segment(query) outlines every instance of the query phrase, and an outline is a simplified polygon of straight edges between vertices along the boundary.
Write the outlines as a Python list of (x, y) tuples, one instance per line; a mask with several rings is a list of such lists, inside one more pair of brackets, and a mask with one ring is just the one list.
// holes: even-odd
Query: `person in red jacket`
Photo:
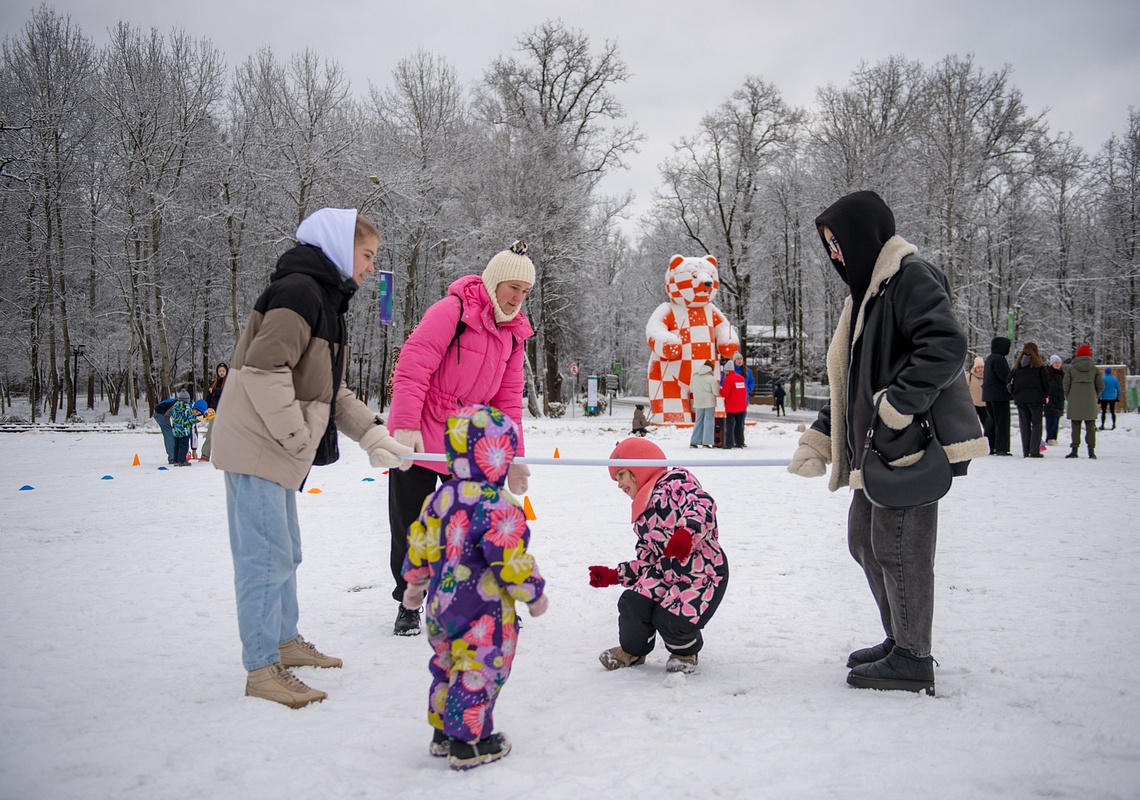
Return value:
[(744, 448), (744, 423), (748, 402), (748, 394), (744, 377), (729, 367), (726, 367), (720, 393), (725, 400), (726, 417), (723, 428), (722, 445), (723, 449)]

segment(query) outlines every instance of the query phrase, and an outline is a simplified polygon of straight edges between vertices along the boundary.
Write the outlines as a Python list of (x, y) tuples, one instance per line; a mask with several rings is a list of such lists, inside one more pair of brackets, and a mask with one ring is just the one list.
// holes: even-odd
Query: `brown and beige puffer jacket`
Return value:
[[(345, 279), (318, 246), (298, 245), (281, 256), (267, 288), (257, 300), (237, 344), (212, 430), (212, 463), (218, 469), (257, 476), (290, 489), (300, 490), (313, 463), (315, 452), (327, 426), (333, 392), (333, 360), (346, 339), (343, 317), (357, 284), (351, 279)], [(355, 441), (379, 421), (375, 414), (347, 388), (342, 378), (336, 400), (336, 428)]]

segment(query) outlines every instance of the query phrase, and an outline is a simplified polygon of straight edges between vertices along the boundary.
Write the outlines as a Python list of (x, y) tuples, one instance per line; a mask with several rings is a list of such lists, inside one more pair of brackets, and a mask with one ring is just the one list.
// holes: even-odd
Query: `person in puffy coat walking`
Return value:
[(1064, 376), (1063, 385), (1067, 406), (1067, 416), (1071, 423), (1071, 451), (1065, 458), (1078, 458), (1081, 426), (1085, 425), (1085, 441), (1088, 457), (1095, 460), (1097, 403), (1097, 397), (1104, 387), (1104, 381), (1098, 370), (1089, 345), (1083, 344), (1077, 349), (1076, 354)]
[(1105, 430), (1106, 412), (1111, 413), (1112, 429), (1116, 428), (1115, 404), (1120, 398), (1121, 390), (1119, 380), (1112, 372), (1112, 367), (1106, 367), (1103, 378), (1104, 387), (1099, 396), (1100, 408), (1100, 430)]
[(1041, 448), (1043, 412), (1049, 389), (1048, 367), (1044, 363), (1037, 346), (1034, 342), (1027, 342), (1019, 354), (1010, 378), (1011, 393), (1017, 406), (1023, 457), (1042, 458)]
[[(521, 240), (491, 258), (482, 274), (461, 277), (449, 286), (447, 296), (430, 306), (402, 347), (394, 373), (388, 424), (396, 440), (414, 448), (415, 452), (444, 454), (447, 419), (466, 405), (483, 403), (501, 410), (515, 422), (519, 441), (518, 456), (525, 452), (522, 418), (524, 374), (524, 341), (535, 332), (521, 308), (535, 281), (535, 269)], [(391, 539), (390, 563), (394, 584), (392, 596), (399, 604), (392, 633), (403, 636), (420, 634), (419, 612), (401, 604), (406, 586), (402, 571), (407, 548), (407, 531), (438, 484), (449, 476), (448, 466), (442, 461), (415, 463), (407, 460), (389, 476), (388, 504)], [(529, 467), (513, 462), (507, 477), (508, 490), (519, 495), (527, 493)]]

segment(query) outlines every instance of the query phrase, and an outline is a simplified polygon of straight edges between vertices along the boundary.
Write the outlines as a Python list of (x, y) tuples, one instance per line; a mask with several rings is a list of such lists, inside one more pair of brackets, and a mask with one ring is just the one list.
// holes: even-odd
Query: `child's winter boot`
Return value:
[(684, 655), (671, 654), (666, 664), (666, 670), (670, 673), (680, 673), (691, 674), (697, 672), (698, 658), (698, 654)]
[(446, 735), (441, 729), (433, 729), (433, 737), (429, 749), (429, 754), (434, 757), (448, 757), (450, 753), (451, 738)]
[(600, 654), (599, 659), (605, 669), (611, 671), (622, 668), (636, 666), (644, 664), (645, 660), (644, 656), (635, 656), (628, 653), (619, 646), (605, 650)]
[(453, 738), (450, 743), (449, 766), (456, 770), (468, 770), (503, 758), (510, 752), (511, 746), (504, 734), (496, 733), (475, 742), (466, 742)]

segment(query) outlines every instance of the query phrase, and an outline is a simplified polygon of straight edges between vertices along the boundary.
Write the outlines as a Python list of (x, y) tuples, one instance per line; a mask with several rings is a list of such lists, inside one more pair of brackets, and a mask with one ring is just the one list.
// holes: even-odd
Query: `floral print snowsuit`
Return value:
[(409, 550), (403, 566), (404, 579), (413, 584), (428, 582), (425, 610), (428, 639), (434, 651), (428, 666), (433, 680), (429, 692), (428, 723), (450, 737), (466, 742), (486, 738), (493, 730), (492, 708), (511, 670), (518, 634), (514, 601), (533, 602), (543, 593), (544, 583), (533, 557), (527, 551), (530, 535), (520, 503), (503, 486), (518, 443), (514, 422), (499, 410), (483, 405), (465, 407), (448, 419), (445, 445), (452, 476), (426, 500), (419, 518), (409, 529)]

